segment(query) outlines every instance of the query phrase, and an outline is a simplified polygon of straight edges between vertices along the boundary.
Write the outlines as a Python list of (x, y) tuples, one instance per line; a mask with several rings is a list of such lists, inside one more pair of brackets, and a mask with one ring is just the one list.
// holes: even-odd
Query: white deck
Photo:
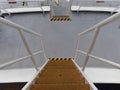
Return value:
[[(120, 75), (119, 77), (120, 73), (120, 70), (116, 69), (102, 68), (86, 68), (86, 71), (85, 72), (88, 77), (92, 82), (97, 83), (120, 83)], [(11, 82), (9, 83), (14, 82), (28, 82), (33, 77), (35, 73), (35, 69), (13, 69), (11, 70), (0, 70), (0, 83), (6, 83)]]
[[(45, 11), (43, 12), (50, 11), (50, 7), (48, 6), (44, 6), (42, 7), (26, 7), (16, 8), (2, 9), (1, 10), (2, 14), (7, 14), (8, 12), (11, 13), (19, 13), (32, 12), (41, 12)], [(76, 6), (72, 6), (71, 9), (73, 11), (92, 11), (105, 12), (114, 12), (112, 11), (116, 12), (119, 12), (120, 10), (120, 9), (116, 9), (115, 7), (82, 7)], [(6, 11), (7, 11), (7, 12), (6, 13)]]

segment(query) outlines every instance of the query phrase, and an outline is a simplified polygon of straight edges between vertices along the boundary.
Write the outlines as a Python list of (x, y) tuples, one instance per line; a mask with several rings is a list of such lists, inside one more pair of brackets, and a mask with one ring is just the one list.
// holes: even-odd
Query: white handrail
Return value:
[[(41, 35), (42, 37), (42, 35), (33, 31), (22, 26), (12, 22), (3, 18), (0, 18), (0, 23), (4, 24), (11, 27), (16, 29), (16, 31), (17, 29), (19, 33), (24, 44), (27, 51), (29, 55), (28, 56), (24, 56), (24, 57), (13, 60), (9, 62), (5, 63), (1, 65), (0, 64), (0, 69), (2, 69), (6, 67), (16, 63), (27, 59), (27, 58), (31, 58), (32, 62), (33, 63), (35, 68), (37, 72), (37, 73), (34, 77), (35, 79), (37, 75), (40, 71), (39, 68), (38, 68), (34, 58), (33, 56), (38, 54), (43, 53), (44, 55), (44, 57), (47, 63), (47, 58), (45, 52), (45, 50), (43, 42)], [(32, 52), (30, 49), (29, 44), (28, 44), (26, 39), (22, 31), (32, 34), (38, 37), (40, 37), (40, 41), (42, 45), (42, 50), (37, 52), (33, 53)], [(28, 88), (31, 83), (32, 83), (33, 79), (32, 77), (32, 81), (27, 84), (27, 85), (29, 85), (24, 88)]]
[(10, 15), (12, 14), (5, 9), (1, 9), (4, 11), (10, 16), (12, 16)]
[(79, 14), (79, 11), (81, 7), (80, 5), (77, 10), (77, 14)]
[(77, 52), (80, 52), (82, 54), (87, 55), (95, 60), (99, 60), (100, 61), (111, 65), (116, 68), (120, 69), (120, 64), (113, 62), (110, 60), (99, 57), (91, 54), (87, 54), (87, 53), (81, 50), (77, 50)]
[(24, 34), (21, 32), (23, 31), (34, 35), (40, 37), (41, 42), (44, 55), (44, 56), (47, 61), (47, 58), (45, 52), (44, 46), (42, 40), (42, 36), (41, 38), (42, 35), (33, 31), (22, 26), (12, 22), (3, 18), (0, 18), (0, 23), (1, 23), (14, 28), (17, 30), (18, 30), (19, 33), (24, 44), (26, 49), (29, 54), (33, 64), (36, 70), (38, 71), (38, 68), (34, 58), (32, 54), (32, 51), (30, 49), (29, 44), (28, 44), (26, 39), (25, 38)]
[(84, 63), (82, 71), (83, 69), (83, 72), (85, 68), (89, 58), (89, 57), (88, 53), (89, 55), (92, 51), (97, 38), (98, 34), (99, 34), (99, 30), (101, 29), (97, 28), (96, 27), (93, 39), (91, 41), (90, 45), (88, 49), (87, 54), (85, 58), (85, 62)]
[(87, 82), (88, 82), (91, 87), (91, 89), (89, 90), (98, 90), (96, 86), (94, 84), (88, 77), (81, 69), (78, 64), (74, 61), (73, 61), (77, 68), (85, 78)]
[(111, 16), (97, 24), (90, 28), (78, 34), (79, 36), (84, 35), (95, 30), (95, 28), (99, 28), (105, 26), (106, 24), (110, 24), (109, 23), (114, 21), (120, 17), (120, 12), (117, 13)]
[(115, 11), (116, 13), (119, 8), (120, 10), (120, 6), (117, 6), (112, 12), (111, 10), (111, 14), (113, 14)]
[(28, 80), (30, 81), (21, 89), (24, 90), (30, 90), (30, 87), (34, 82), (36, 78), (45, 66), (46, 65), (48, 61), (47, 60), (44, 64), (39, 70), (31, 79), (32, 80)]
[(43, 15), (45, 15), (44, 10), (41, 5), (40, 7), (43, 13)]
[(39, 37), (43, 36), (42, 35), (31, 30), (22, 26), (10, 21), (0, 17), (0, 23), (1, 23), (14, 28), (17, 30), (21, 30), (28, 33), (35, 35)]
[[(28, 44), (26, 39), (24, 35), (21, 30), (18, 30), (20, 36), (27, 51), (29, 55), (32, 55), (32, 52), (29, 46), (29, 44)], [(30, 57), (34, 66), (36, 70), (37, 72), (38, 70), (37, 65), (35, 61), (35, 58), (32, 56)]]
[(21, 61), (26, 60), (26, 59), (39, 54), (43, 52), (44, 51), (39, 51), (37, 52), (36, 52), (31, 55), (26, 56), (13, 60), (8, 62), (1, 65), (0, 64), (0, 69), (2, 69), (16, 63)]
[(120, 66), (104, 60), (107, 60), (105, 59), (100, 59), (100, 58), (95, 56), (91, 56), (90, 54), (92, 51), (95, 43), (100, 30), (102, 29), (100, 28), (110, 23), (111, 22), (115, 21), (116, 19), (120, 18), (120, 12), (117, 13), (104, 20), (90, 28), (78, 34), (79, 36), (77, 44), (77, 46), (75, 54), (75, 61), (77, 58), (77, 53), (79, 48), (79, 44), (80, 36), (81, 36), (93, 31), (95, 32), (94, 36), (91, 42), (87, 52), (85, 55), (86, 55), (85, 60), (83, 67), (82, 71), (83, 69), (83, 72), (87, 64), (88, 60), (90, 56), (93, 58), (98, 60), (98, 58), (102, 61), (106, 63), (114, 66), (115, 67)]

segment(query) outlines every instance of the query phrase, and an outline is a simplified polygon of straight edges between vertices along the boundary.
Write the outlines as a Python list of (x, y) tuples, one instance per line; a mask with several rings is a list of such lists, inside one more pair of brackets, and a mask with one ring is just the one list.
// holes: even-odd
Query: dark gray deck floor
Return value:
[[(47, 55), (48, 58), (55, 57), (74, 57), (77, 41), (78, 35), (77, 37), (77, 33), (79, 33), (92, 26), (104, 19), (110, 16), (110, 14), (108, 13), (103, 13), (95, 12), (97, 13), (91, 12), (80, 12), (78, 16), (77, 13), (73, 13), (71, 22), (54, 22), (50, 21), (48, 12), (45, 15), (45, 16), (41, 13), (35, 13), (13, 14), (12, 17), (6, 16), (4, 17), (14, 22), (24, 26), (37, 32), (43, 34), (43, 39), (45, 47), (45, 51)], [(119, 58), (120, 52), (120, 45), (119, 41), (120, 35), (120, 31), (118, 28), (120, 20), (117, 21), (109, 25), (102, 28), (103, 29), (105, 29), (104, 33), (103, 30), (101, 31), (96, 44), (94, 50), (93, 54), (109, 59), (115, 59), (113, 60), (119, 63), (120, 57)], [(15, 59), (21, 56), (27, 55), (27, 53), (22, 43), (17, 31), (12, 28), (4, 26), (5, 25), (0, 24), (0, 62), (1, 64), (6, 62), (12, 59)], [(31, 35), (25, 33), (27, 37), (27, 39), (31, 47), (33, 52), (40, 50), (40, 43), (39, 39)], [(81, 41), (82, 41), (80, 45), (81, 45), (81, 49), (86, 51), (89, 45), (90, 37), (92, 37), (92, 34), (88, 34), (88, 36), (86, 37), (82, 37)], [(17, 67), (15, 68), (24, 67), (32, 67), (31, 61), (25, 61), (10, 67), (12, 68)], [(97, 61), (90, 61), (89, 65), (87, 66), (106, 66), (106, 64), (99, 64), (95, 62)], [(83, 55), (81, 55), (79, 62), (83, 63)], [(36, 56), (37, 62), (43, 63), (37, 58), (41, 57), (38, 55)]]

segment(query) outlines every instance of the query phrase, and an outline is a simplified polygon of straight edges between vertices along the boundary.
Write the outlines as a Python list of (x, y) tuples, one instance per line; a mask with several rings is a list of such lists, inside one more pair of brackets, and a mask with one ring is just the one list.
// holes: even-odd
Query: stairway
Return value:
[(80, 73), (72, 60), (72, 58), (51, 58), (46, 65), (37, 78), (36, 77), (35, 84), (32, 85), (30, 89), (31, 90), (90, 90), (89, 84), (87, 84), (86, 85), (85, 80), (81, 73)]

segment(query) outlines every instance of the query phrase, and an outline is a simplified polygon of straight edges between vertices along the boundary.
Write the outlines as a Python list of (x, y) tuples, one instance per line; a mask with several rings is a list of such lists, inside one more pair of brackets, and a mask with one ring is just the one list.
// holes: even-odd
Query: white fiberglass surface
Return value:
[[(120, 71), (116, 69), (104, 68), (86, 68), (85, 73), (88, 78), (94, 83), (120, 83), (120, 79), (119, 74), (120, 76)], [(34, 77), (36, 71), (34, 71), (36, 70), (32, 68), (26, 69), (28, 68), (24, 69), (26, 68), (22, 69), (18, 69), (8, 70), (1, 70), (0, 73), (0, 83), (19, 82), (27, 82), (33, 78), (33, 75)]]

